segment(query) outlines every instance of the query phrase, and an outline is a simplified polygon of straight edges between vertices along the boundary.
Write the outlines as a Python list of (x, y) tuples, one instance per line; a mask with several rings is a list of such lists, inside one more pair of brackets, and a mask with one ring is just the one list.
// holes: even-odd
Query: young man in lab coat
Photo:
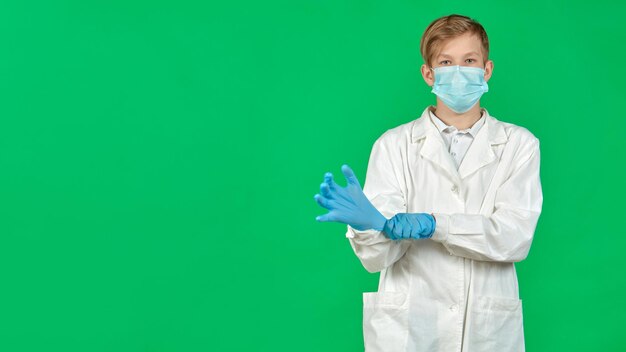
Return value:
[(315, 200), (330, 212), (317, 218), (318, 221), (338, 221), (348, 224), (347, 236), (355, 253), (369, 273), (380, 272), (379, 291), (364, 293), (363, 327), (366, 351), (524, 351), (522, 308), (514, 263), (526, 259), (542, 207), (542, 194), (539, 172), (540, 161), (539, 140), (525, 128), (500, 121), (481, 108), (479, 98), (485, 92), (494, 67), (489, 57), (488, 35), (479, 23), (465, 16), (451, 15), (432, 21), (421, 40), (421, 51), (425, 64), (420, 68), (423, 78), (437, 96), (436, 106), (428, 106), (418, 119), (389, 130), (376, 140), (372, 149), (363, 190), (351, 169), (344, 164), (342, 170), (348, 182), (346, 188), (336, 184), (331, 174), (327, 173)]

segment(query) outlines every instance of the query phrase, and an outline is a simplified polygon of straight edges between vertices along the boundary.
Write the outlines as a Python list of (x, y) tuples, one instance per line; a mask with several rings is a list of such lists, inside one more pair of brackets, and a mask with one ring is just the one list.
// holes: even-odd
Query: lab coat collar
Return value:
[(495, 161), (497, 157), (493, 150), (492, 146), (505, 143), (508, 139), (502, 123), (490, 115), (486, 109), (481, 109), (485, 117), (485, 122), (475, 137), (458, 169), (456, 167), (452, 158), (446, 150), (444, 141), (438, 129), (430, 120), (429, 111), (434, 111), (434, 106), (429, 106), (424, 111), (421, 117), (415, 120), (412, 129), (412, 143), (424, 143), (419, 154), (437, 164), (456, 181), (466, 177), (483, 167)]

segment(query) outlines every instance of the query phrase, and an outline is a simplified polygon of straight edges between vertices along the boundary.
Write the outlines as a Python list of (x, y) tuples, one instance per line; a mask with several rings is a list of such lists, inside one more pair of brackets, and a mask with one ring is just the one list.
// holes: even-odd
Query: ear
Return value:
[(485, 64), (485, 73), (484, 77), (486, 82), (488, 82), (493, 72), (494, 64), (492, 60), (487, 60), (487, 61)]
[(423, 64), (421, 67), (421, 73), (424, 80), (427, 84), (427, 85), (432, 87), (434, 84), (434, 73), (427, 64)]

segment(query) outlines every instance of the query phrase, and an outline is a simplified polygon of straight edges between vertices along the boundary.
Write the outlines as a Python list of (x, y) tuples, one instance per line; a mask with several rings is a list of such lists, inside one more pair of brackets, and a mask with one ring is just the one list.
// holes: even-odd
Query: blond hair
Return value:
[(487, 34), (482, 25), (476, 21), (466, 16), (454, 14), (442, 17), (435, 20), (427, 27), (421, 39), (420, 50), (425, 63), (430, 67), (433, 58), (440, 53), (443, 42), (449, 39), (457, 37), (466, 33), (476, 34), (482, 43), (483, 56), (485, 61), (488, 59), (489, 51), (489, 42)]

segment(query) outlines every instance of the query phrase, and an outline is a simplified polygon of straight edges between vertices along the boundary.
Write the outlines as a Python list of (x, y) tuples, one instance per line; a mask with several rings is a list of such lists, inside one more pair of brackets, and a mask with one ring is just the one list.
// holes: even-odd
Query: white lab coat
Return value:
[(542, 194), (539, 171), (540, 165), (539, 140), (525, 128), (499, 121), (483, 110), (486, 115), (485, 125), (480, 129), (457, 170), (439, 132), (428, 116), (428, 107), (420, 118), (387, 131), (374, 143), (368, 166), (364, 192), (376, 208), (388, 218), (397, 213), (434, 212), (437, 228), (431, 239), (392, 241), (376, 230), (358, 231), (348, 226), (347, 236), (355, 253), (368, 272), (381, 272), (378, 292), (363, 293), (363, 331), (366, 351), (446, 351), (478, 352), (483, 351), (524, 351), (522, 308), (514, 263), (527, 258), (542, 205)]

